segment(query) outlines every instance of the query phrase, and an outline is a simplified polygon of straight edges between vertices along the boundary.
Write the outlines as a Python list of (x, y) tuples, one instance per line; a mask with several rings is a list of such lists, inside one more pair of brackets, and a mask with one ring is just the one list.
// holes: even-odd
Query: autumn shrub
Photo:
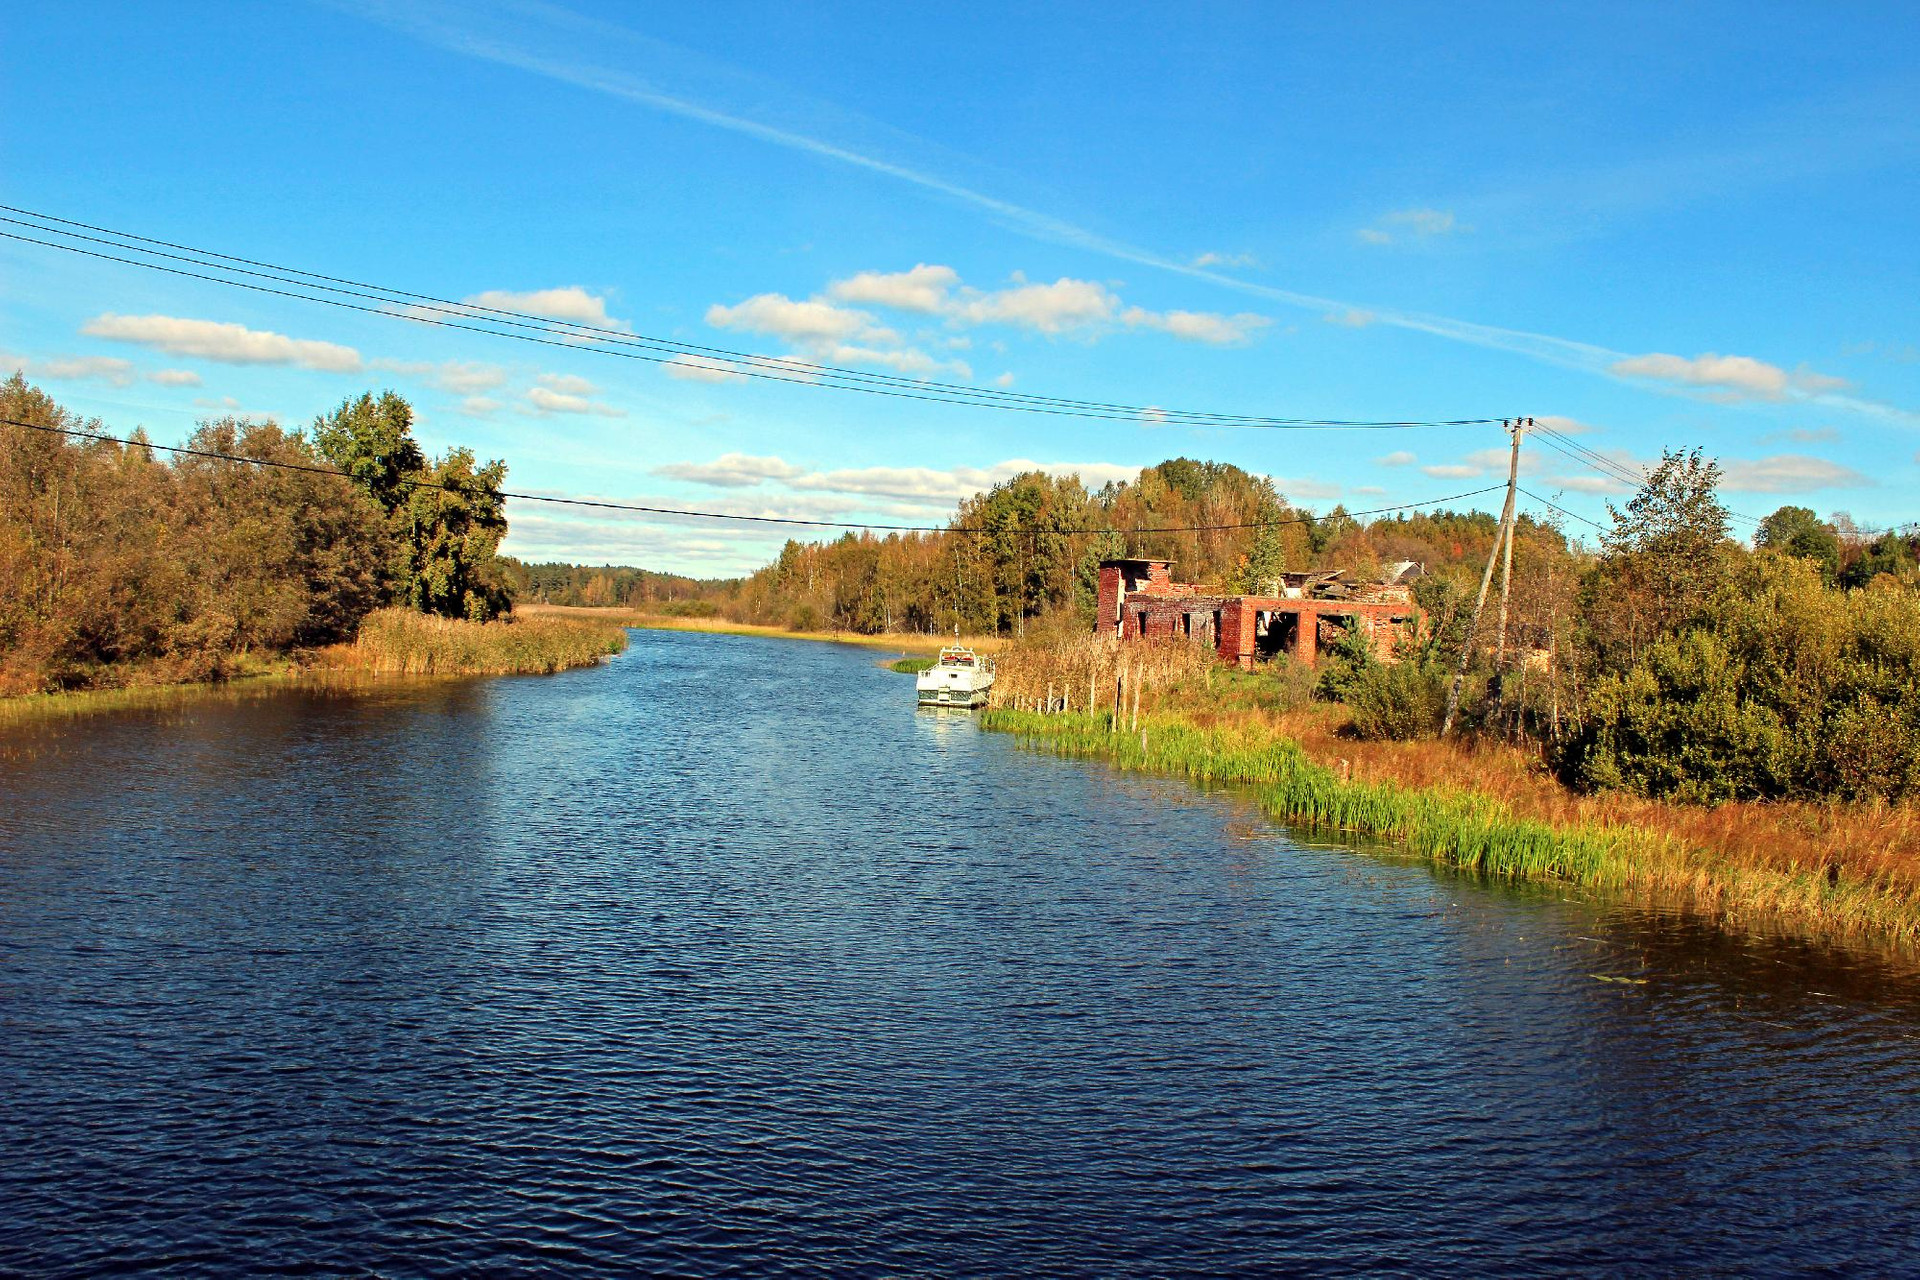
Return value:
[(1438, 666), (1414, 661), (1384, 663), (1375, 661), (1359, 669), (1348, 688), (1344, 699), (1351, 714), (1353, 733), (1364, 739), (1406, 740), (1433, 737), (1440, 733), (1445, 707), (1447, 676)]
[(1816, 563), (1764, 551), (1742, 562), (1695, 627), (1657, 639), (1630, 667), (1601, 677), (1589, 692), (1585, 719), (1562, 759), (1571, 779), (1589, 788), (1619, 787), (1649, 796), (1699, 802), (1779, 798), (1900, 799), (1920, 793), (1920, 595), (1888, 579), (1864, 591), (1834, 591), (1824, 587)]

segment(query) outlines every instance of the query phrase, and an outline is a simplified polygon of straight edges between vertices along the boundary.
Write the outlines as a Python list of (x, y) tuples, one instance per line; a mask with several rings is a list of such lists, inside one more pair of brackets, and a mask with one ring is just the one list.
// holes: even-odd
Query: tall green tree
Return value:
[(1590, 641), (1603, 668), (1637, 657), (1656, 639), (1697, 621), (1726, 573), (1728, 514), (1718, 497), (1721, 468), (1697, 448), (1682, 452), (1668, 451), (1624, 509), (1608, 504), (1613, 526), (1600, 534), (1603, 553), (1583, 591)]
[(507, 529), (501, 490), (507, 471), (498, 459), (480, 467), (471, 451), (459, 448), (430, 463), (412, 435), (413, 413), (406, 399), (390, 391), (345, 399), (336, 410), (315, 420), (314, 439), (324, 458), (357, 481), (385, 513), (392, 539), (385, 581), (387, 599), (427, 613), (485, 621), (511, 608), (508, 574), (496, 553)]
[(1796, 506), (1783, 506), (1761, 521), (1755, 545), (1780, 551), (1815, 564), (1826, 581), (1833, 582), (1839, 572), (1841, 549), (1838, 533), (1833, 525), (1821, 521), (1810, 508)]

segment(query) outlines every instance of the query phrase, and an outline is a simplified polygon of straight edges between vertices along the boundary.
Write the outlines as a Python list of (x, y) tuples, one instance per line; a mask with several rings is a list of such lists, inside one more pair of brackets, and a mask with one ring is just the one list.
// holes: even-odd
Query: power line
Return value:
[[(592, 499), (495, 490), (499, 497), (524, 501), (667, 516), (773, 525), (903, 533), (1103, 535), (1241, 531), (1282, 525), (1315, 523), (1318, 518), (1311, 515), (1209, 525), (1133, 528), (994, 528), (982, 526), (916, 526), (747, 515), (652, 506)], [(0, 424), (46, 433), (161, 451), (166, 453), (354, 480), (352, 476), (338, 469), (179, 446), (160, 445), (144, 440), (0, 417)], [(1345, 513), (1350, 517), (1369, 516), (1441, 504), (1488, 493), (1501, 486), (1492, 487), (1410, 503)], [(479, 486), (457, 486), (422, 480), (402, 480), (401, 486), (466, 495)]]
[[(666, 364), (689, 359), (722, 362), (721, 373), (934, 402), (1110, 420), (1143, 420), (1176, 425), (1273, 429), (1393, 429), (1490, 425), (1502, 419), (1368, 420), (1289, 418), (1168, 409), (985, 389), (844, 368), (660, 338), (381, 286), (152, 238), (1, 204), (0, 209), (30, 218), (0, 217), (0, 221), (48, 235), (105, 246), (121, 253), (111, 253), (3, 230), (0, 237), (102, 260), (353, 311), (406, 318), (489, 335)], [(164, 258), (202, 270), (169, 266), (151, 258)], [(242, 274), (289, 288), (234, 278)], [(369, 306), (345, 300), (354, 297), (381, 305)]]
[[(1642, 468), (1637, 470), (1586, 447), (1558, 432), (1543, 427), (1538, 429), (1542, 436), (1541, 442), (1606, 477), (1637, 487), (1646, 483), (1648, 472)], [(1762, 523), (1761, 519), (1724, 508), (1729, 519), (1757, 527)]]
[(1645, 471), (1639, 471), (1578, 444), (1565, 436), (1546, 428), (1538, 428), (1538, 439), (1544, 444), (1572, 460), (1607, 477), (1635, 486), (1645, 483)]
[(1604, 533), (1608, 531), (1605, 526), (1558, 505), (1549, 500), (1522, 487), (1519, 491), (1526, 496), (1551, 510), (1569, 518), (1583, 522)]

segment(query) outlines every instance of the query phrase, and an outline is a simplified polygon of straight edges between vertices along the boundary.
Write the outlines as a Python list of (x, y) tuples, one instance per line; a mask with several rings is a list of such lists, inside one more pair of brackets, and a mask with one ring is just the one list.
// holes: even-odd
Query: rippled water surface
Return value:
[(913, 710), (911, 682), (840, 646), (644, 631), (614, 664), (553, 677), (398, 686), (355, 697), (304, 692), (0, 733), (0, 1273), (433, 1273), (565, 1268), (584, 1274), (1203, 1274), (1365, 1269), (1411, 1273), (1913, 1271), (1920, 1262), (1920, 1014), (1913, 980), (1888, 967), (1703, 931), (1680, 920), (1450, 879), (1419, 866), (1290, 837), (1234, 798), (1029, 753), (959, 717)]

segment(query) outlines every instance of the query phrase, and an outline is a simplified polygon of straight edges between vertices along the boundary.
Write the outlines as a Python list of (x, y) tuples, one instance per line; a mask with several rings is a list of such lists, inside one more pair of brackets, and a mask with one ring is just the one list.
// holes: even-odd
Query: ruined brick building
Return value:
[(1205, 587), (1172, 581), (1170, 560), (1120, 559), (1101, 562), (1097, 628), (1120, 639), (1184, 636), (1215, 647), (1221, 659), (1249, 669), (1257, 658), (1286, 653), (1312, 666), (1320, 649), (1342, 629), (1359, 628), (1382, 657), (1391, 657), (1396, 641), (1419, 615), (1408, 584), (1422, 569), (1414, 564), (1398, 565), (1385, 582), (1353, 584), (1342, 571), (1286, 574), (1271, 584), (1271, 595), (1218, 594)]

